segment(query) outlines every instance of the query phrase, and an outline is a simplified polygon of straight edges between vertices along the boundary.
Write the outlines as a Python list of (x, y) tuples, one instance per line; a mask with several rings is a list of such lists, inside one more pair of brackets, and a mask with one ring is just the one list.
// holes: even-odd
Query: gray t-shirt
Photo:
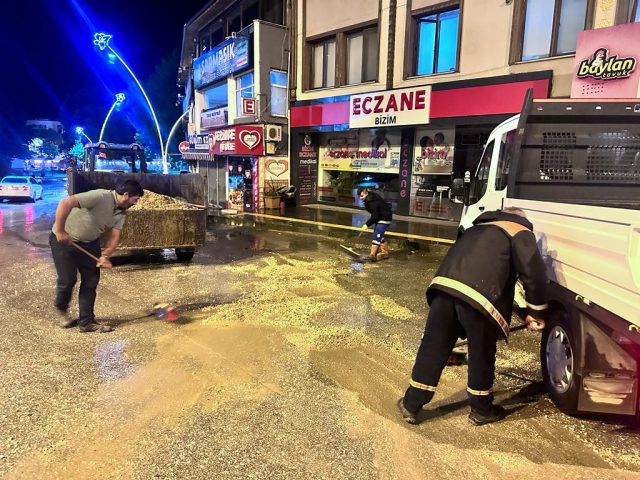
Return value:
[[(68, 217), (65, 224), (65, 231), (69, 233), (73, 240), (81, 242), (90, 242), (96, 240), (103, 233), (113, 228), (122, 230), (125, 219), (125, 212), (117, 208), (116, 197), (115, 190), (97, 189), (86, 192), (74, 194), (80, 205), (80, 208), (73, 208)], [(55, 225), (53, 230), (55, 233)]]

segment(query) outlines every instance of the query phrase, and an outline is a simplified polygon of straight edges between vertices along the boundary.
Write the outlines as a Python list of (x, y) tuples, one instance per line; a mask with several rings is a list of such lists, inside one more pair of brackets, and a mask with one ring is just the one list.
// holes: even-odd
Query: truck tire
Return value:
[(542, 335), (540, 356), (543, 378), (546, 388), (553, 402), (563, 413), (571, 415), (577, 413), (579, 391), (581, 387), (581, 376), (576, 373), (578, 366), (578, 327), (575, 321), (561, 308), (555, 308), (551, 312)]
[(175, 252), (177, 257), (179, 261), (183, 261), (186, 262), (192, 260), (193, 256), (194, 256), (195, 250), (191, 249), (175, 248)]

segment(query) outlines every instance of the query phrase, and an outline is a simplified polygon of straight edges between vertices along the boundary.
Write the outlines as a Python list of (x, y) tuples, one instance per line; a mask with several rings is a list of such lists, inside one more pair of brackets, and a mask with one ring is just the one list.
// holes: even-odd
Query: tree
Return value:
[(76, 161), (80, 161), (83, 159), (84, 155), (84, 147), (83, 143), (79, 140), (77, 140), (75, 144), (73, 146), (68, 152), (70, 156), (75, 157)]

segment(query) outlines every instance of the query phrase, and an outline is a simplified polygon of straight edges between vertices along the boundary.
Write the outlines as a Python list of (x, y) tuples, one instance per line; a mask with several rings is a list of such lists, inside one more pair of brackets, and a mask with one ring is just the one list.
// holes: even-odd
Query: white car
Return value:
[(0, 182), (0, 202), (6, 199), (8, 200), (15, 199), (28, 199), (33, 202), (43, 198), (43, 187), (34, 177), (24, 176), (5, 176)]

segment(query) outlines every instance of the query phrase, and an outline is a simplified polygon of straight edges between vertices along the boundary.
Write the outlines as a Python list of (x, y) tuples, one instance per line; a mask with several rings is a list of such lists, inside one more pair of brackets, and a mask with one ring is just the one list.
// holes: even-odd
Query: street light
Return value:
[(77, 126), (75, 129), (76, 134), (84, 136), (90, 143), (94, 143), (93, 142), (89, 136), (84, 132), (84, 128), (80, 126)]
[[(161, 154), (164, 150), (163, 142), (159, 124), (155, 112), (149, 99), (143, 87), (131, 69), (118, 53), (109, 45), (112, 35), (101, 33), (95, 33), (93, 43), (102, 51), (108, 49), (110, 53), (109, 56), (113, 55), (117, 59), (118, 59), (127, 70), (137, 84), (143, 95), (146, 101), (152, 115), (156, 128), (160, 145)], [(168, 166), (163, 157), (163, 173), (168, 173)]]
[(109, 118), (115, 108), (121, 105), (125, 101), (126, 97), (124, 93), (117, 93), (115, 96), (115, 100), (108, 112), (105, 118), (100, 132), (99, 141), (100, 142), (102, 141), (105, 128)]
[(168, 151), (171, 140), (178, 126), (186, 115), (190, 112), (187, 109), (176, 121), (172, 127), (166, 141), (165, 145), (165, 149), (163, 153), (163, 167), (166, 163), (168, 166)]

